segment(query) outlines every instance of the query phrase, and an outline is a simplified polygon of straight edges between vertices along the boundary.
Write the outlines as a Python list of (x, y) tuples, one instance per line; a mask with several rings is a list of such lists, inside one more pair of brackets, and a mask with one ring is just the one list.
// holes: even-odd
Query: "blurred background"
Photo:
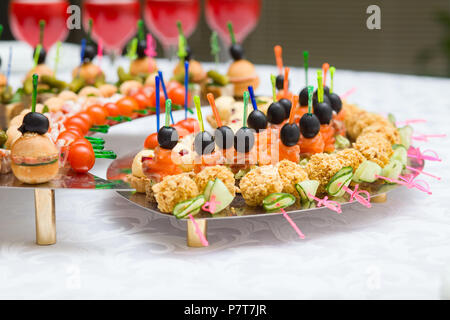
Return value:
[[(7, 1), (1, 0), (0, 5), (0, 22), (4, 27), (2, 40), (14, 39), (14, 36), (25, 39), (27, 34), (33, 33), (26, 21), (19, 18), (21, 14), (30, 14), (30, 10), (18, 7), (10, 11), (10, 2), (42, 3), (41, 12), (52, 15), (51, 2), (72, 3), (84, 8), (83, 19), (86, 26), (88, 14), (98, 21), (102, 18), (102, 10), (110, 10), (107, 16), (119, 19), (111, 25), (94, 26), (94, 39), (102, 36), (108, 49), (119, 51), (136, 32), (136, 18), (145, 18), (146, 28), (158, 39), (157, 50), (159, 57), (173, 53), (178, 38), (174, 21), (180, 19), (196, 59), (203, 61), (212, 61), (210, 45), (212, 27), (228, 45), (229, 39), (225, 25), (228, 20), (233, 20), (237, 39), (242, 41), (248, 59), (255, 63), (275, 64), (273, 46), (279, 44), (283, 46), (283, 57), (286, 65), (299, 66), (303, 65), (302, 50), (310, 50), (310, 65), (319, 66), (325, 61), (341, 69), (365, 70), (386, 72), (450, 77), (450, 0), (421, 1), (417, 0), (378, 1), (360, 0), (205, 0), (84, 0), (23, 0)], [(381, 9), (381, 30), (369, 30), (366, 26), (367, 15), (366, 10), (370, 4), (377, 4)], [(65, 41), (77, 43), (86, 35), (83, 30), (70, 30)], [(222, 50), (221, 60), (228, 60), (228, 50)], [(131, 33), (123, 42), (118, 32)], [(60, 28), (61, 37), (65, 37), (65, 31)], [(54, 32), (59, 32), (56, 23)]]

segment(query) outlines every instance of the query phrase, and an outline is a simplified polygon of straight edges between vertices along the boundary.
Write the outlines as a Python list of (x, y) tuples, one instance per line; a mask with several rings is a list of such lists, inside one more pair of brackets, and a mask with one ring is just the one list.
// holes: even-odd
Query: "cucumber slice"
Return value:
[(210, 198), (210, 196), (213, 185), (214, 185), (214, 181), (211, 180), (210, 182), (209, 180), (205, 188), (203, 193), (206, 200), (207, 202)]
[(407, 150), (405, 146), (400, 144), (396, 144), (391, 147), (394, 149), (394, 152), (392, 156), (391, 155), (391, 159), (398, 160), (402, 163), (403, 166), (406, 166), (407, 162)]
[(369, 182), (369, 183), (373, 182), (377, 180), (376, 175), (380, 175), (382, 170), (382, 168), (376, 163), (372, 161), (368, 160), (365, 160), (357, 169), (353, 177), (353, 181), (358, 182)]
[(399, 160), (393, 159), (383, 168), (382, 173), (383, 176), (392, 179), (398, 179), (399, 176), (403, 169), (403, 165)]
[(346, 191), (342, 190), (342, 186), (344, 185), (348, 186), (350, 183), (353, 176), (353, 168), (349, 166), (350, 167), (345, 167), (338, 171), (331, 179), (327, 185), (326, 188), (327, 193), (332, 196), (338, 197), (342, 196), (345, 192)]
[(281, 208), (285, 208), (290, 206), (295, 203), (296, 199), (293, 195), (286, 193), (273, 193), (269, 195), (263, 200), (263, 205), (264, 209), (268, 212), (274, 212), (280, 210)]
[(413, 128), (410, 126), (408, 125), (404, 127), (398, 129), (400, 136), (402, 146), (403, 144), (407, 150), (408, 150), (411, 144), (411, 139), (413, 131)]
[(225, 185), (220, 179), (216, 178), (212, 187), (210, 195), (210, 199), (214, 194), (215, 198), (215, 202), (216, 201), (221, 203), (216, 204), (216, 207), (214, 213), (218, 213), (224, 209), (232, 202), (234, 198), (233, 196)]
[(336, 135), (335, 138), (335, 148), (338, 149), (344, 149), (350, 147), (350, 142), (348, 139), (341, 135)]
[(391, 113), (389, 113), (387, 117), (390, 123), (395, 127), (396, 127), (396, 121), (395, 116)]
[(309, 202), (314, 200), (307, 195), (310, 194), (315, 197), (318, 188), (320, 184), (319, 181), (315, 180), (306, 180), (296, 184), (295, 187), (300, 196), (302, 203), (305, 202)]
[(194, 215), (198, 213), (205, 202), (205, 197), (202, 195), (200, 195), (196, 197), (195, 198), (180, 202), (174, 207), (173, 212), (176, 218), (180, 219), (184, 218), (189, 214), (190, 214)]

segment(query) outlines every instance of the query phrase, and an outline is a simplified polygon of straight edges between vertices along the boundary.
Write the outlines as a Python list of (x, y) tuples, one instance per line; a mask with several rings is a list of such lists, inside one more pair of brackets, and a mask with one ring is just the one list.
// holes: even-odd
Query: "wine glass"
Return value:
[(46, 21), (43, 43), (44, 48), (48, 51), (51, 46), (58, 41), (64, 40), (68, 33), (66, 22), (68, 18), (67, 8), (70, 3), (66, 0), (11, 0), (9, 8), (11, 29), (13, 34), (16, 38), (26, 42), (32, 47), (36, 47), (39, 42), (39, 36), (40, 30), (38, 21), (42, 20)]
[(199, 0), (145, 0), (144, 17), (147, 27), (152, 31), (161, 42), (164, 48), (167, 57), (172, 58), (172, 56), (178, 43), (178, 36), (177, 21), (181, 22), (184, 34), (187, 38), (192, 34), (196, 27), (199, 19), (200, 6)]
[(137, 28), (137, 22), (140, 16), (140, 5), (138, 0), (85, 0), (83, 3), (83, 25), (86, 31), (88, 28), (90, 18), (93, 22), (92, 35), (95, 41), (101, 40), (105, 50), (110, 52), (113, 57), (121, 52), (123, 47), (136, 32)]
[(230, 20), (233, 24), (233, 28), (237, 42), (242, 42), (250, 32), (254, 29), (258, 22), (261, 9), (261, 0), (206, 0), (205, 14), (208, 25), (221, 36), (220, 37), (228, 46), (231, 42), (228, 32), (227, 24)]

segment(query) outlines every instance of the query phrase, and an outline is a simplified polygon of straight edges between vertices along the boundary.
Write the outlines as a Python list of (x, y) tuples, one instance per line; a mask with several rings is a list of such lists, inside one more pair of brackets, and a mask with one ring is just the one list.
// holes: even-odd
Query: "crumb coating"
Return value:
[(393, 153), (393, 150), (391, 144), (387, 138), (382, 133), (374, 132), (370, 132), (359, 136), (354, 144), (354, 148), (360, 151), (364, 157), (368, 160), (374, 161), (382, 167), (389, 163), (390, 158)]
[(203, 192), (206, 186), (209, 181), (213, 181), (217, 178), (222, 181), (233, 196), (235, 195), (235, 180), (234, 175), (231, 170), (224, 166), (216, 165), (217, 166), (206, 167), (200, 172), (196, 175), (194, 179), (199, 191)]
[(278, 192), (282, 192), (283, 188), (282, 181), (278, 172), (277, 168), (271, 165), (258, 167), (250, 171), (241, 179), (240, 184), (240, 190), (243, 197), (247, 205), (252, 206), (256, 206), (261, 205), (265, 197), (273, 193)]
[(293, 194), (296, 198), (300, 197), (294, 185), (309, 178), (306, 172), (300, 165), (288, 160), (281, 160), (277, 165), (278, 172), (280, 176), (282, 183), (283, 187), (282, 192)]

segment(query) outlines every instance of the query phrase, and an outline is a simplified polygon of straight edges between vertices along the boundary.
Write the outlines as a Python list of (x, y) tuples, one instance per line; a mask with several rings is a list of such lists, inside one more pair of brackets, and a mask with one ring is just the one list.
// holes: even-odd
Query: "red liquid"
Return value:
[(10, 20), (12, 32), (16, 38), (26, 42), (34, 47), (39, 43), (39, 20), (46, 20), (44, 36), (44, 47), (47, 51), (55, 42), (63, 40), (66, 37), (69, 30), (67, 29), (66, 22), (68, 15), (66, 11), (69, 4), (67, 0), (40, 0), (36, 1), (24, 0), (15, 0), (10, 3)]
[(199, 0), (146, 0), (145, 5), (145, 21), (148, 27), (158, 38), (162, 42), (164, 46), (175, 45), (178, 43), (178, 31), (176, 23), (179, 19), (182, 24), (185, 36), (188, 37), (192, 34), (195, 29), (198, 22), (200, 9)]
[(238, 42), (242, 42), (249, 33), (253, 30), (257, 23), (259, 18), (261, 7), (261, 0), (206, 0), (206, 4), (205, 13), (207, 22), (212, 29), (219, 33), (222, 39), (230, 43), (230, 39), (227, 26), (228, 21), (232, 22), (235, 35)]
[(117, 0), (113, 1), (97, 0), (84, 0), (83, 23), (86, 31), (88, 28), (88, 22), (91, 17), (93, 20), (93, 27), (92, 34), (94, 39), (101, 39), (105, 48), (116, 52), (120, 51), (130, 38), (136, 33), (137, 27), (137, 22), (140, 16), (140, 8), (139, 1), (133, 0)]

